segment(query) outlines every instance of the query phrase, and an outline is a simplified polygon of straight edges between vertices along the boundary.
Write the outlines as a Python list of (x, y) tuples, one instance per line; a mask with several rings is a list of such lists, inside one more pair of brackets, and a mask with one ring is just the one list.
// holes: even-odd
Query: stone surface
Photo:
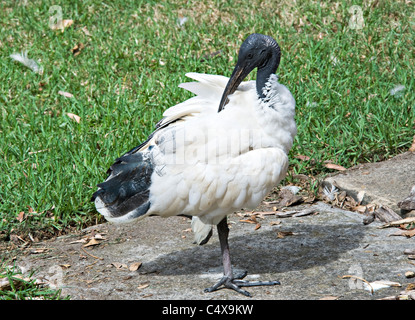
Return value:
[[(340, 299), (375, 299), (399, 294), (413, 280), (404, 276), (406, 272), (415, 271), (415, 266), (404, 252), (415, 249), (415, 237), (392, 236), (398, 228), (379, 228), (379, 221), (364, 226), (361, 214), (332, 207), (322, 202), (306, 206), (298, 206), (298, 210), (312, 206), (319, 214), (300, 217), (278, 218), (274, 215), (266, 215), (262, 218), (257, 217), (260, 228), (253, 224), (241, 222), (241, 217), (236, 214), (229, 215), (230, 229), (230, 246), (232, 263), (236, 272), (245, 270), (249, 272), (247, 279), (278, 280), (282, 283), (276, 286), (247, 288), (255, 300), (281, 299), (321, 299), (327, 297), (336, 297)], [(222, 276), (222, 269), (219, 244), (216, 231), (208, 244), (201, 246), (193, 245), (193, 235), (190, 229), (190, 220), (180, 217), (167, 218), (150, 217), (133, 224), (118, 225), (101, 224), (70, 235), (32, 245), (16, 256), (15, 264), (28, 272), (36, 269), (35, 275), (62, 289), (63, 295), (68, 295), (73, 299), (99, 299), (181, 300), (196, 299), (204, 300), (251, 299), (225, 288), (212, 293), (204, 293), (204, 288), (211, 286)], [(364, 201), (386, 205), (397, 210), (397, 202), (407, 197), (415, 181), (415, 154), (405, 153), (386, 162), (360, 165), (325, 180), (354, 195), (363, 190), (366, 195)], [(344, 275), (362, 278), (368, 281), (385, 280), (399, 282), (403, 286), (381, 289), (372, 295), (363, 287), (363, 283), (352, 278), (342, 279)], [(95, 234), (103, 237), (95, 245), (84, 247), (85, 243), (80, 241)], [(137, 271), (128, 270), (138, 262), (143, 263)], [(265, 211), (273, 210), (262, 206)]]
[(325, 183), (330, 183), (335, 185), (342, 190), (344, 190), (356, 198), (360, 191), (365, 191), (365, 196), (362, 204), (373, 203), (381, 205), (386, 205), (398, 213), (400, 212), (397, 203), (407, 197), (415, 183), (415, 153), (407, 152), (386, 161), (375, 163), (362, 164), (325, 179)]
[[(411, 280), (405, 277), (405, 272), (414, 270), (403, 250), (414, 248), (414, 239), (391, 235), (397, 228), (378, 229), (379, 223), (375, 222), (367, 226), (363, 225), (361, 214), (333, 208), (323, 202), (313, 205), (319, 214), (302, 217), (277, 218), (273, 214), (257, 220), (262, 226), (255, 231), (255, 224), (243, 223), (235, 213), (230, 216), (230, 246), (233, 265), (236, 271), (248, 270), (247, 279), (280, 280), (281, 285), (269, 287), (253, 287), (248, 289), (254, 299), (266, 300), (273, 299), (319, 299), (329, 296), (334, 296), (340, 299), (375, 299), (398, 294)], [(199, 247), (193, 244), (193, 234), (189, 231), (190, 221), (181, 217), (168, 218), (150, 217), (135, 224), (116, 225), (104, 224), (92, 227), (79, 234), (75, 234), (37, 244), (16, 258), (16, 264), (26, 270), (37, 269), (37, 277), (42, 277), (62, 288), (63, 295), (70, 295), (72, 299), (162, 299), (166, 300), (185, 299), (217, 300), (236, 299), (251, 299), (227, 289), (223, 289), (212, 293), (204, 293), (203, 289), (212, 285), (221, 277), (222, 271), (219, 245), (216, 232), (208, 244)], [(362, 282), (340, 278), (345, 275), (354, 275), (370, 281), (385, 280), (400, 282), (404, 287), (382, 289), (373, 295), (363, 289)], [(99, 233), (106, 240), (100, 240), (98, 245), (86, 247), (78, 241), (86, 235)], [(136, 271), (129, 271), (128, 267), (136, 262), (142, 262), (142, 266)], [(278, 232), (293, 232), (293, 235), (278, 238)], [(35, 254), (36, 248), (41, 248), (40, 253)], [(273, 225), (278, 219), (282, 223)]]

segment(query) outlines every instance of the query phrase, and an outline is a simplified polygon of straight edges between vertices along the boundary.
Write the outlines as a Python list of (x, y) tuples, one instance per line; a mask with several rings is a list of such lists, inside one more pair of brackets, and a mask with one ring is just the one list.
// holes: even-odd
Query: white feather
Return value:
[(40, 66), (38, 64), (35, 60), (28, 58), (27, 53), (27, 51), (23, 51), (25, 52), (18, 53), (14, 53), (10, 55), (10, 58), (21, 63), (36, 73), (43, 74), (43, 68)]
[(193, 232), (195, 236), (195, 243), (200, 244), (211, 234), (213, 226), (212, 225), (203, 223), (198, 217), (192, 217), (191, 227)]

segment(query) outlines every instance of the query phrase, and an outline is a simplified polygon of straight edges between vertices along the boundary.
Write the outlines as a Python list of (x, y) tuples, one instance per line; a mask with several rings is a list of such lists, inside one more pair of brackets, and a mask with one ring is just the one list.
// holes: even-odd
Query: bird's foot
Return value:
[(278, 285), (281, 283), (278, 281), (253, 281), (241, 280), (247, 275), (247, 271), (243, 272), (243, 273), (232, 278), (228, 276), (223, 276), (216, 284), (211, 287), (205, 289), (204, 292), (212, 292), (218, 290), (222, 286), (226, 288), (231, 289), (246, 296), (251, 297), (251, 294), (247, 291), (242, 289), (241, 287), (258, 286), (265, 286)]

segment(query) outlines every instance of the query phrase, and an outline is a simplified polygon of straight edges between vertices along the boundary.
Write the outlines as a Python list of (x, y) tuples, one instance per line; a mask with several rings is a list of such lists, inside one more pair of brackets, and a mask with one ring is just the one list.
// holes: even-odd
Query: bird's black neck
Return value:
[(266, 64), (258, 68), (257, 72), (256, 87), (258, 95), (261, 99), (265, 99), (264, 88), (265, 88), (271, 74), (275, 74), (280, 62), (280, 56), (279, 47), (278, 50), (276, 50), (272, 51), (271, 56), (268, 60)]

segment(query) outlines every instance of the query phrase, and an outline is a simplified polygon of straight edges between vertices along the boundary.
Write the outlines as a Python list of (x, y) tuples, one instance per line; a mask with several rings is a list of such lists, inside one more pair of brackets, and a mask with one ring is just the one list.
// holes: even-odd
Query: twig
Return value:
[(342, 279), (348, 278), (352, 278), (363, 281), (364, 282), (370, 287), (371, 293), (372, 295), (374, 292), (374, 290), (371, 284), (366, 280), (360, 277), (352, 275), (346, 275), (342, 276)]
[(92, 254), (88, 252), (82, 247), (80, 248), (87, 254), (92, 257), (96, 259), (103, 260), (105, 259), (100, 257), (95, 256)]

